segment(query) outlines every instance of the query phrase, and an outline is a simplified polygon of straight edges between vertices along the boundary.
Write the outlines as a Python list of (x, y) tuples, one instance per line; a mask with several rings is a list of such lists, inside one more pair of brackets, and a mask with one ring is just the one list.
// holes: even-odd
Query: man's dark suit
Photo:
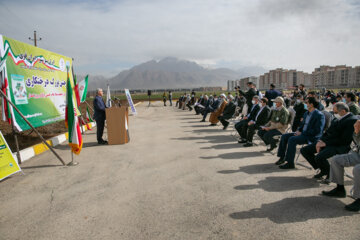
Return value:
[(281, 92), (279, 90), (273, 89), (269, 89), (271, 90), (267, 90), (265, 93), (265, 97), (268, 99), (268, 103), (267, 103), (269, 107), (270, 105), (270, 108), (273, 104), (274, 103), (270, 100), (272, 100), (279, 96), (282, 96)]
[(250, 113), (247, 116), (249, 117), (246, 119), (242, 120), (239, 122), (235, 124), (235, 128), (238, 132), (242, 139), (246, 139), (247, 132), (248, 126), (248, 122), (252, 120), (255, 121), (256, 116), (259, 110), (260, 110), (260, 106), (257, 104), (250, 109)]
[(248, 135), (244, 136), (247, 141), (251, 143), (256, 130), (261, 128), (259, 127), (264, 125), (269, 122), (270, 112), (271, 112), (270, 108), (266, 105), (262, 110), (260, 109), (256, 116), (254, 120), (255, 123), (249, 126), (248, 127), (247, 134)]
[(218, 117), (219, 121), (221, 122), (224, 127), (229, 125), (229, 122), (225, 120), (231, 119), (233, 115), (234, 115), (236, 107), (236, 106), (231, 100), (225, 107), (222, 115)]
[(304, 130), (305, 125), (307, 116), (310, 114), (308, 110), (304, 115), (303, 120), (300, 125), (298, 131), (302, 132), (299, 136), (295, 136), (295, 133), (291, 133), (283, 134), (281, 138), (280, 143), (278, 150), (277, 156), (286, 161), (290, 167), (294, 167), (294, 160), (296, 152), (296, 145), (303, 144), (313, 143), (317, 141), (322, 136), (325, 123), (325, 119), (324, 115), (319, 110), (315, 109), (312, 113), (308, 124), (306, 129)]
[(255, 95), (257, 95), (256, 90), (254, 88), (250, 88), (247, 92), (243, 92), (242, 90), (238, 90), (240, 91), (238, 92), (244, 96), (246, 100), (246, 104), (248, 105), (248, 112), (249, 114), (251, 110), (253, 103), (252, 105), (252, 100)]
[(102, 135), (103, 135), (105, 119), (106, 119), (105, 110), (106, 107), (104, 102), (101, 96), (96, 96), (93, 102), (94, 108), (94, 120), (96, 121), (97, 127), (97, 139), (98, 143), (102, 143), (104, 140), (102, 139)]
[(316, 142), (313, 143), (304, 147), (300, 151), (304, 157), (311, 165), (315, 169), (319, 168), (323, 174), (328, 175), (330, 170), (330, 166), (327, 160), (331, 157), (338, 154), (347, 154), (350, 150), (350, 145), (352, 141), (352, 137), (354, 130), (354, 125), (357, 119), (351, 112), (347, 115), (339, 120), (335, 118), (331, 123), (329, 128), (320, 139), (322, 141), (327, 145), (323, 148), (319, 150), (321, 151), (315, 156), (316, 152)]

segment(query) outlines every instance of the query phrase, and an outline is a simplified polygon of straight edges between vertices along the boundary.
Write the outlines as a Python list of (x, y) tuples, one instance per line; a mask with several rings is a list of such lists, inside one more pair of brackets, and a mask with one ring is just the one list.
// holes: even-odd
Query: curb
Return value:
[[(27, 148), (20, 151), (20, 155), (22, 162), (24, 162), (32, 158), (33, 157), (49, 150), (49, 149), (44, 143), (40, 143), (33, 146)], [(68, 138), (68, 133), (64, 133), (64, 134), (59, 135), (47, 140), (47, 142), (50, 146), (54, 147), (61, 144), (67, 140)], [(86, 125), (83, 125), (82, 129), (85, 133), (88, 129)], [(15, 160), (18, 162), (17, 156), (16, 152), (12, 153)], [(96, 122), (92, 122), (91, 125), (92, 128), (96, 126)], [(133, 105), (136, 106), (142, 103), (143, 102), (139, 102), (135, 104)]]
[[(30, 159), (35, 156), (40, 154), (50, 149), (43, 143), (40, 143), (33, 146), (27, 148), (20, 151), (20, 155), (22, 162), (24, 162)], [(64, 134), (59, 135), (52, 138), (46, 141), (50, 146), (54, 147), (64, 142), (68, 139), (68, 133), (64, 133)], [(85, 124), (82, 128), (84, 132), (88, 130), (88, 129), (86, 125)], [(12, 153), (16, 161), (18, 161), (16, 154), (16, 152)], [(93, 122), (92, 121), (91, 126), (91, 127), (95, 127), (97, 123)]]

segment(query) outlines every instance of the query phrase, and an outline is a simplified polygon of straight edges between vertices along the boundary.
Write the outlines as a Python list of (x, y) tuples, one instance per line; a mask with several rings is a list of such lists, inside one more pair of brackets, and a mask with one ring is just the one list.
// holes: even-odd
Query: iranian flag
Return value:
[(69, 146), (71, 147), (72, 152), (78, 155), (81, 151), (83, 143), (80, 127), (78, 117), (76, 111), (76, 107), (74, 106), (73, 97), (73, 90), (71, 86), (69, 74), (69, 72), (68, 71), (67, 84), (67, 91), (66, 106), (65, 119), (65, 123), (68, 129), (69, 142)]
[(87, 121), (90, 122), (94, 122), (92, 118), (91, 119), (91, 115), (89, 111), (89, 109), (87, 106), (86, 117)]
[(88, 75), (87, 75), (84, 80), (80, 81), (77, 85), (78, 85), (78, 89), (79, 97), (81, 103), (85, 101), (86, 99), (88, 84)]

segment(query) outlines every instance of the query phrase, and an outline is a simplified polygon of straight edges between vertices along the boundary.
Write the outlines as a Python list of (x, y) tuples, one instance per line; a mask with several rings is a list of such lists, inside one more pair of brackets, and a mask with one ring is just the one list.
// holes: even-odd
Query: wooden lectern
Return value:
[(128, 143), (130, 139), (128, 125), (129, 124), (128, 117), (128, 107), (112, 107), (110, 108), (106, 108), (106, 121), (107, 125), (108, 143), (110, 145), (123, 144)]

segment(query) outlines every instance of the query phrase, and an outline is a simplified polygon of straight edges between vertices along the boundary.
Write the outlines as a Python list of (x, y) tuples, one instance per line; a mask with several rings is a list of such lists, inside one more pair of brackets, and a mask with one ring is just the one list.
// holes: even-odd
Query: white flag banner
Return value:
[(84, 80), (83, 80), (78, 83), (78, 87), (79, 91), (80, 102), (84, 102), (86, 99), (88, 84), (88, 75), (87, 75)]
[(132, 113), (134, 115), (138, 114), (137, 113), (135, 106), (134, 106), (130, 92), (128, 89), (124, 89), (125, 91), (125, 92), (128, 102), (129, 105)]
[(110, 88), (108, 84), (106, 99), (106, 107), (108, 107), (108, 108), (112, 106), (111, 101), (111, 99)]

